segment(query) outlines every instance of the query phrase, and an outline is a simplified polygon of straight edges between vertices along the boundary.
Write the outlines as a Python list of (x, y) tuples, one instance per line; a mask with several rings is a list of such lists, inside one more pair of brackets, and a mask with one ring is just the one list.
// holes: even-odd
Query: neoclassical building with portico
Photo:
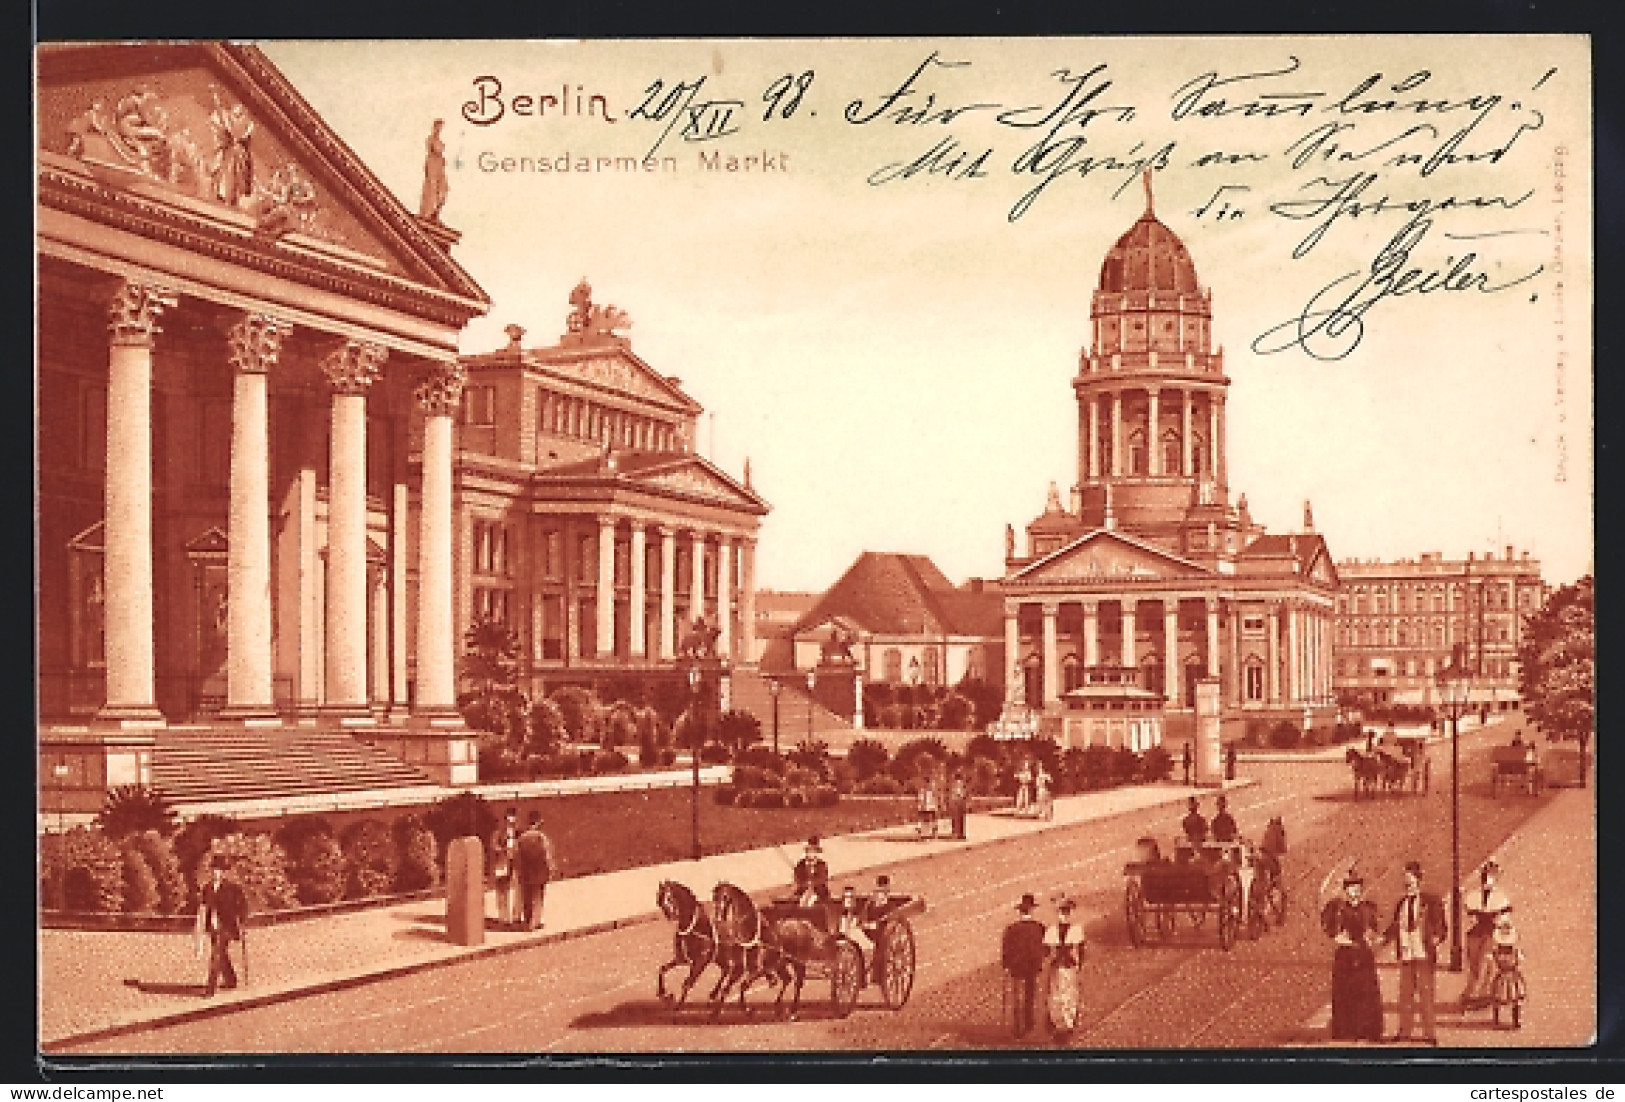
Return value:
[[(1092, 336), (1071, 382), (1078, 412), (1076, 481), (1067, 503), (1052, 483), (1044, 512), (1027, 525), (1025, 554), (1017, 554), (1015, 531), (1007, 529), (1003, 580), (1008, 718), (1059, 733), (1065, 716), (1101, 692), (1088, 686), (1126, 684), (1158, 694), (1163, 700), (1165, 738), (1183, 742), (1194, 728), (1199, 684), (1216, 683), (1225, 739), (1241, 736), (1248, 719), (1289, 719), (1302, 728), (1330, 723), (1335, 715), (1332, 649), (1338, 574), (1306, 505), (1298, 532), (1270, 535), (1251, 517), (1244, 493), (1232, 500), (1226, 463), (1225, 412), (1230, 383), (1211, 334), (1212, 302), (1181, 239), (1155, 216), (1148, 174), (1145, 212), (1107, 252), (1091, 302)], [(1097, 729), (1115, 745), (1119, 742), (1107, 714)]]
[(241, 44), (43, 46), (37, 51), (38, 454), (38, 642), (42, 767), (45, 791), (95, 793), (110, 784), (150, 781), (155, 730), (332, 727), (392, 748), (441, 780), (472, 780), (473, 760), (455, 709), (453, 421), (462, 403), (457, 335), (490, 301), (450, 254), (458, 235), (437, 220), (443, 190), (415, 214), (394, 198), (257, 48)]

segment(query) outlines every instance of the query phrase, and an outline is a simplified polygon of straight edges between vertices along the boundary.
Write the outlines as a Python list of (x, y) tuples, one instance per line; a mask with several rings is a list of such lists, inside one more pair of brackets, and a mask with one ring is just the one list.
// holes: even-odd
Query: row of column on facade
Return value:
[[(1332, 697), (1332, 626), (1329, 610), (1289, 601), (1266, 611), (1267, 655), (1259, 697), (1272, 705), (1323, 701)], [(1180, 598), (1168, 596), (1079, 602), (1041, 601), (1040, 653), (1045, 706), (1059, 704), (1062, 688), (1059, 620), (1062, 603), (1082, 604), (1082, 666), (1086, 669), (1103, 665), (1099, 609), (1102, 604), (1117, 604), (1121, 622), (1137, 626), (1139, 606), (1147, 602), (1162, 606), (1165, 691), (1169, 707), (1183, 707), (1183, 662), (1167, 660), (1177, 653)], [(1017, 697), (1022, 684), (1021, 663), (1014, 658), (1021, 652), (1020, 610), (1024, 602), (1012, 601), (1005, 605), (1005, 634), (1010, 696)], [(1204, 596), (1205, 618), (1204, 677), (1220, 677), (1221, 600)], [(1138, 663), (1136, 630), (1121, 630), (1116, 665), (1133, 668)], [(1232, 604), (1231, 616), (1240, 614)]]
[[(174, 292), (126, 279), (111, 297), (105, 508), (105, 641), (107, 684), (102, 718), (134, 723), (162, 722), (155, 704), (152, 519), (152, 352), (162, 312), (179, 304)], [(247, 719), (275, 717), (273, 679), (267, 378), (292, 324), (265, 313), (244, 312), (229, 329), (227, 354), (233, 373), (229, 482), (226, 633), (226, 716)], [(388, 351), (382, 344), (337, 338), (319, 365), (331, 389), (329, 490), (324, 623), (325, 708), (338, 715), (368, 717), (366, 394), (381, 372)], [(464, 373), (453, 358), (434, 362), (415, 395), (426, 416), (422, 448), (415, 712), (430, 718), (455, 716), (455, 650), (452, 597), (452, 418), (459, 405)]]
[[(1160, 389), (1140, 387), (1133, 391), (1146, 393), (1148, 430), (1146, 445), (1149, 475), (1193, 477), (1203, 473), (1212, 473), (1222, 485), (1226, 480), (1224, 438), (1224, 399), (1219, 393), (1207, 390), (1207, 436), (1202, 453), (1195, 451), (1193, 431), (1196, 392), (1185, 387), (1178, 390), (1182, 425), (1180, 437), (1182, 450), (1179, 471), (1166, 469), (1155, 429), (1160, 425)], [(1126, 469), (1124, 397), (1130, 390), (1091, 393), (1085, 400), (1084, 438), (1079, 442), (1088, 478), (1119, 477), (1132, 473)], [(1104, 405), (1108, 416), (1105, 436), (1100, 431), (1100, 409)]]

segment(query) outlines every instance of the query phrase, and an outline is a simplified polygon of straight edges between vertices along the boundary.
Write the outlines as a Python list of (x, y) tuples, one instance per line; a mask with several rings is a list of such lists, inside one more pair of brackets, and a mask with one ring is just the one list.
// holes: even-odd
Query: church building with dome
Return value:
[[(1332, 649), (1338, 573), (1306, 501), (1299, 531), (1269, 535), (1228, 482), (1225, 414), (1231, 384), (1212, 334), (1212, 301), (1181, 238), (1156, 217), (1148, 172), (1145, 211), (1106, 253), (1091, 304), (1092, 335), (1071, 384), (1078, 410), (1076, 477), (1066, 502), (1053, 482), (1044, 511), (1027, 525), (1024, 555), (1007, 527), (1004, 592), (1006, 728), (1064, 735), (1064, 745), (1104, 744), (1142, 749), (1148, 740), (1179, 744), (1194, 736), (1199, 686), (1214, 684), (1224, 740), (1242, 738), (1251, 721), (1290, 721), (1302, 731), (1335, 722)], [(1148, 698), (1162, 702), (1161, 724), (1131, 723)]]

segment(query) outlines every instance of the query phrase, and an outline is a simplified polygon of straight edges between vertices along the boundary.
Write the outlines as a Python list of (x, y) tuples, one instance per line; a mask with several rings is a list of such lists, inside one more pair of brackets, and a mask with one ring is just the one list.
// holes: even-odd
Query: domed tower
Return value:
[(1146, 210), (1106, 254), (1091, 305), (1092, 343), (1081, 355), (1079, 372), (1073, 383), (1079, 410), (1078, 482), (1083, 525), (1115, 528), (1180, 552), (1203, 551), (1222, 557), (1228, 541), (1187, 537), (1193, 527), (1208, 533), (1228, 526), (1224, 417), (1228, 381), (1223, 372), (1222, 351), (1211, 347), (1211, 294), (1199, 284), (1194, 264), (1182, 240), (1155, 217), (1150, 170), (1144, 175)]

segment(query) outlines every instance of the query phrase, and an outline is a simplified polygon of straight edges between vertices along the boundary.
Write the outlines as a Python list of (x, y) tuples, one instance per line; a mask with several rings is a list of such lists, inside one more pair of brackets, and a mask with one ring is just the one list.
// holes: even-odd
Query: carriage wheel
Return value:
[(1272, 879), (1265, 896), (1267, 909), (1273, 917), (1276, 926), (1283, 926), (1286, 920), (1287, 912), (1287, 898), (1285, 889), (1279, 875)]
[(850, 1014), (857, 1001), (863, 982), (863, 965), (861, 953), (855, 944), (843, 937), (836, 944), (833, 958), (830, 965), (831, 999), (837, 1017), (844, 1018)]
[(905, 918), (888, 924), (881, 949), (881, 985), (886, 1005), (893, 1010), (901, 1009), (908, 1001), (914, 979), (916, 959), (915, 942), (911, 927)]
[(1241, 891), (1238, 877), (1232, 874), (1225, 879), (1219, 903), (1217, 927), (1221, 947), (1227, 951), (1233, 948), (1242, 916), (1241, 911)]
[(1142, 945), (1147, 939), (1147, 925), (1144, 899), (1138, 880), (1130, 879), (1126, 884), (1125, 905), (1125, 913), (1127, 929), (1130, 942), (1136, 948)]

